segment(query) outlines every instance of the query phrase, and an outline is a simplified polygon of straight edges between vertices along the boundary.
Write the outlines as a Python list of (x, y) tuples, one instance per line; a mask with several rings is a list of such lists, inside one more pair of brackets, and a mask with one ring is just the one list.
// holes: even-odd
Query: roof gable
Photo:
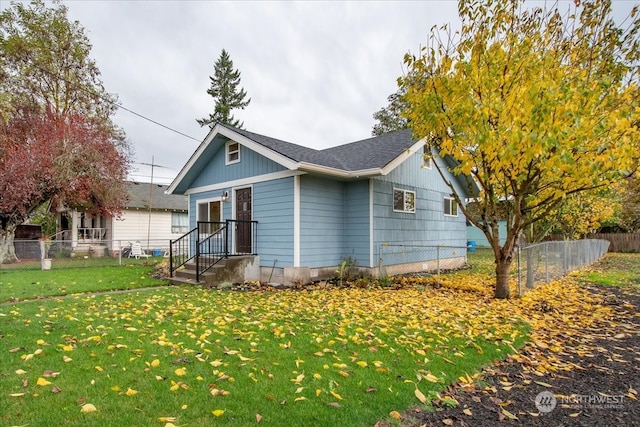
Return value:
[(206, 137), (169, 187), (168, 193), (177, 193), (184, 192), (193, 180), (193, 176), (199, 173), (206, 165), (208, 156), (223, 147), (226, 141), (233, 140), (291, 170), (314, 172), (342, 178), (349, 178), (366, 176), (385, 175), (424, 145), (424, 142), (413, 139), (411, 130), (407, 129), (346, 144), (321, 150), (317, 150), (226, 125), (217, 124)]

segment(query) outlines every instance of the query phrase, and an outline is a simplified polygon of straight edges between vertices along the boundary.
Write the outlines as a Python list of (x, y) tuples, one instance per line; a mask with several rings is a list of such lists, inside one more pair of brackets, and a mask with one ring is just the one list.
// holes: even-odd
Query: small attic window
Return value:
[(420, 168), (431, 169), (432, 165), (432, 155), (430, 147), (429, 147), (425, 144), (423, 148), (422, 164)]
[(228, 165), (240, 162), (240, 144), (233, 141), (228, 141), (225, 146), (226, 157), (225, 158), (226, 160), (225, 164)]

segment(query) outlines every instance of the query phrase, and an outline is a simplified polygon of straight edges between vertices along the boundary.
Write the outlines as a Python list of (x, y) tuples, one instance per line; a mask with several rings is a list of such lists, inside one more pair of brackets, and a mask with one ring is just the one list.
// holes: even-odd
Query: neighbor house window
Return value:
[(189, 230), (188, 217), (188, 213), (184, 212), (172, 212), (171, 233), (187, 233)]
[(236, 163), (240, 162), (240, 144), (236, 142), (231, 141), (226, 143), (226, 163), (227, 165)]
[(458, 209), (456, 201), (453, 198), (449, 197), (445, 197), (444, 200), (444, 214), (448, 216), (458, 216)]
[(432, 156), (430, 148), (426, 145), (423, 148), (423, 154), (422, 158), (423, 160), (422, 164), (422, 168), (426, 168), (431, 169), (432, 165)]
[(398, 189), (393, 189), (393, 210), (397, 212), (415, 213), (415, 192), (406, 190)]

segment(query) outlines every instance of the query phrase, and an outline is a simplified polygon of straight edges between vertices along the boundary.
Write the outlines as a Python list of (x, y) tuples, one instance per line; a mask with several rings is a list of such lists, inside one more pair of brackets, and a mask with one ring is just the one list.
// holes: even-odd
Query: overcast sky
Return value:
[[(245, 110), (235, 110), (234, 115), (244, 122), (244, 128), (250, 131), (313, 148), (321, 149), (370, 137), (374, 121), (372, 113), (387, 105), (387, 97), (397, 89), (396, 80), (403, 72), (403, 55), (408, 52), (416, 53), (426, 43), (431, 26), (448, 23), (459, 26), (456, 0), (397, 1), (191, 1), (65, 0), (70, 19), (79, 21), (93, 45), (91, 56), (97, 62), (107, 91), (117, 94), (124, 107), (189, 136), (183, 136), (121, 109), (115, 117), (115, 122), (124, 129), (135, 151), (134, 178), (149, 181), (150, 169), (139, 163), (154, 163), (166, 168), (154, 168), (154, 182), (170, 183), (209, 131), (197, 125), (196, 119), (206, 117), (214, 110), (214, 99), (207, 94), (214, 65), (222, 49), (226, 49), (241, 75), (241, 84), (252, 101)], [(630, 9), (634, 1), (616, 0)], [(8, 0), (0, 0), (0, 7), (8, 7)]]

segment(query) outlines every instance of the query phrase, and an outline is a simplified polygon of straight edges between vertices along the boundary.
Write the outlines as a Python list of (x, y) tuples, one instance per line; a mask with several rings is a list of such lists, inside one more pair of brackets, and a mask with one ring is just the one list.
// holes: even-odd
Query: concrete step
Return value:
[(224, 282), (242, 282), (247, 279), (254, 280), (259, 276), (259, 267), (257, 258), (252, 256), (245, 256), (241, 257), (232, 257), (221, 260), (205, 272), (200, 275), (200, 281), (196, 281), (195, 261), (191, 261), (182, 268), (174, 272), (174, 278), (167, 278), (174, 284), (204, 284), (213, 287), (215, 287)]

